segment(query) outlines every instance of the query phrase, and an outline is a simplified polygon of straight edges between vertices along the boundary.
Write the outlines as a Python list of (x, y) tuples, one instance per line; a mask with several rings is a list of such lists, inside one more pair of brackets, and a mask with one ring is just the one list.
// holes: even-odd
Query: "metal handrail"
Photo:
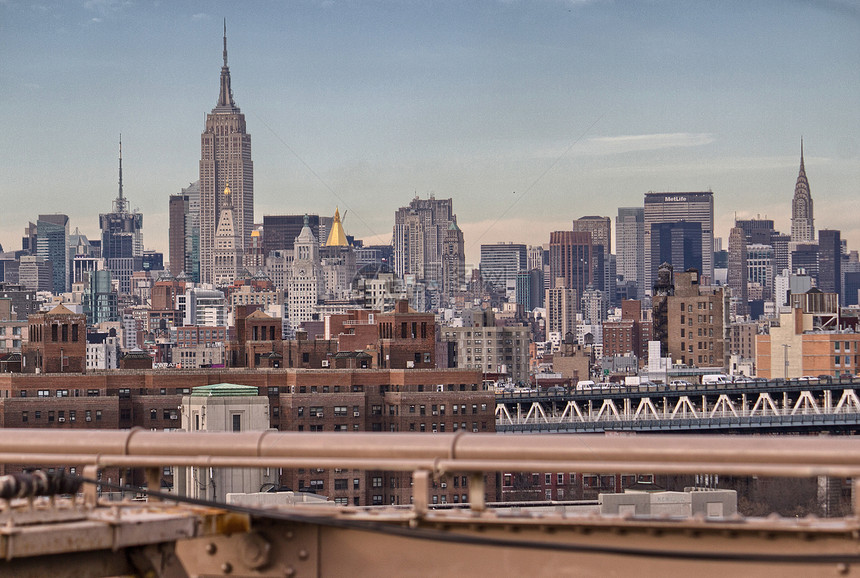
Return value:
[(573, 470), (603, 472), (638, 470), (656, 473), (709, 472), (742, 475), (757, 473), (773, 476), (860, 476), (860, 440), (827, 436), (796, 438), (748, 436), (696, 436), (674, 435), (597, 436), (592, 434), (503, 436), (462, 432), (454, 434), (370, 433), (228, 432), (157, 432), (146, 430), (62, 431), (22, 429), (5, 429), (0, 437), (0, 463), (53, 464), (82, 464), (151, 467), (158, 465), (232, 467), (350, 467), (385, 470), (427, 470), (432, 472), (551, 471)]

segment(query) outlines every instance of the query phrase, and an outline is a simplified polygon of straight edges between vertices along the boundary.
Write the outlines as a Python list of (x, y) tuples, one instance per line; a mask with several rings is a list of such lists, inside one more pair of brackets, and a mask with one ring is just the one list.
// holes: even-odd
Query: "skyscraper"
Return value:
[(253, 187), (253, 165), (251, 157), (251, 137), (246, 130), (245, 116), (235, 104), (231, 88), (231, 79), (227, 59), (226, 22), (223, 40), (223, 65), (221, 69), (219, 97), (216, 106), (206, 118), (205, 129), (201, 136), (201, 158), (199, 167), (200, 185), (200, 253), (201, 281), (208, 284), (214, 281), (214, 258), (215, 238), (223, 197), (221, 193), (229, 184), (233, 195), (232, 200), (236, 216), (235, 226), (243, 252), (250, 242), (250, 235), (253, 229), (254, 210)]
[(442, 288), (443, 296), (449, 299), (465, 288), (465, 250), (463, 233), (457, 225), (455, 219), (450, 222), (443, 243), (442, 268)]
[[(713, 282), (713, 255), (714, 249), (713, 224), (714, 220), (713, 205), (713, 192), (670, 193), (658, 193), (650, 192), (645, 194), (644, 209), (645, 290), (651, 290), (656, 276), (657, 269), (661, 264), (659, 255), (655, 254), (653, 248), (663, 246), (652, 241), (653, 225), (682, 223), (691, 225), (695, 224), (700, 227), (700, 242), (697, 249), (701, 262), (700, 275), (703, 286)], [(676, 271), (689, 266), (678, 263), (671, 263)]]
[(611, 249), (611, 221), (609, 217), (593, 216), (585, 216), (573, 221), (573, 231), (590, 233), (593, 246), (593, 264), (594, 268), (593, 281), (595, 288), (607, 294), (610, 292), (611, 278), (609, 265)]
[(416, 280), (425, 284), (433, 297), (432, 307), (438, 307), (442, 280), (442, 245), (451, 223), (456, 223), (456, 217), (453, 212), (452, 199), (436, 199), (431, 195), (429, 199), (420, 199), (416, 196), (407, 207), (396, 210), (393, 234), (394, 238), (394, 269), (396, 274), (402, 278), (408, 275), (414, 275)]
[(294, 257), (291, 267), (287, 290), (287, 305), (290, 331), (292, 335), (302, 322), (313, 320), (316, 314), (316, 309), (325, 289), (325, 283), (320, 265), (319, 246), (317, 239), (313, 234), (306, 218), (305, 224), (294, 243)]
[(801, 155), (799, 172), (792, 202), (791, 233), (791, 242), (796, 243), (815, 243), (815, 237), (813, 211), (813, 203), (804, 165), (803, 142), (801, 139)]
[(818, 287), (822, 292), (842, 293), (842, 274), (841, 270), (842, 256), (841, 231), (824, 229), (819, 231), (818, 276)]
[[(552, 278), (552, 288), (559, 288), (557, 279), (561, 278), (563, 288), (576, 290), (576, 297), (582, 296), (588, 285), (593, 284), (593, 277), (594, 269), (592, 265), (593, 246), (590, 233), (569, 231), (557, 231), (551, 232), (550, 241), (550, 274)], [(575, 307), (579, 307), (578, 302)]]
[(99, 219), (102, 236), (102, 257), (107, 260), (109, 269), (111, 268), (110, 259), (125, 259), (142, 256), (143, 252), (142, 230), (143, 224), (143, 215), (138, 212), (130, 212), (128, 200), (124, 196), (123, 191), (122, 168), (122, 144), (120, 138), (119, 147), (118, 194), (113, 203), (111, 213), (100, 214)]
[(179, 194), (170, 196), (169, 203), (169, 262), (171, 275), (178, 276), (183, 272), (194, 282), (200, 282), (199, 238), (200, 234), (199, 228), (200, 198), (199, 180), (183, 188)]
[(52, 265), (52, 292), (57, 295), (70, 289), (69, 272), (70, 255), (69, 240), (69, 216), (62, 214), (50, 214), (46, 215), (39, 215), (37, 221), (36, 254)]
[(644, 207), (619, 207), (616, 222), (616, 239), (617, 273), (623, 277), (625, 281), (632, 281), (636, 283), (638, 293), (642, 294), (647, 287), (644, 286), (644, 271), (645, 267), (644, 256)]
[(746, 315), (748, 304), (748, 259), (746, 235), (743, 228), (736, 226), (731, 229), (729, 237), (727, 284), (732, 290), (731, 297), (736, 315)]
[(232, 191), (228, 185), (224, 190), (219, 219), (215, 237), (215, 246), (213, 252), (214, 270), (213, 283), (219, 286), (226, 286), (232, 284), (238, 277), (242, 264), (243, 251), (236, 221), (236, 212), (232, 202)]
[(123, 193), (122, 166), (122, 151), (120, 138), (119, 149), (118, 195), (114, 201), (111, 213), (99, 214), (99, 221), (102, 234), (101, 256), (105, 259), (106, 268), (111, 271), (113, 278), (118, 280), (120, 292), (126, 294), (131, 293), (131, 278), (133, 271), (140, 268), (140, 259), (143, 254), (143, 243), (142, 238), (143, 216), (140, 212), (129, 211), (129, 204)]
[(527, 269), (527, 248), (525, 244), (499, 242), (494, 244), (481, 244), (481, 252), (480, 269), (483, 280), (497, 290), (504, 292), (508, 286), (515, 286), (518, 273)]

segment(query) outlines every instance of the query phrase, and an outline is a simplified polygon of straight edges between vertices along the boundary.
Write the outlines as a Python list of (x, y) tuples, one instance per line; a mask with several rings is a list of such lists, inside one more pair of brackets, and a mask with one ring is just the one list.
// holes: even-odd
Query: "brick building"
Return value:
[[(80, 428), (173, 430), (180, 427), (179, 405), (194, 387), (228, 382), (257, 387), (268, 399), (270, 427), (283, 431), (320, 432), (336, 436), (338, 432), (418, 432), (444, 434), (460, 431), (495, 433), (495, 394), (483, 386), (480, 372), (473, 370), (392, 370), (284, 369), (98, 371), (85, 374), (0, 374), (0, 427)], [(362, 505), (408, 503), (411, 496), (409, 473), (306, 469), (282, 471), (281, 484), (295, 490), (315, 491), (341, 502)], [(437, 503), (459, 503), (468, 492), (461, 476), (438, 480), (433, 494)], [(141, 473), (106, 470), (103, 476), (142, 483)], [(495, 476), (488, 476), (487, 500), (497, 499)], [(172, 469), (166, 465), (162, 484), (172, 484)]]
[(643, 311), (640, 300), (624, 300), (621, 305), (622, 315), (619, 321), (608, 321), (603, 324), (603, 357), (622, 356), (632, 352), (640, 360), (640, 365), (647, 362), (648, 352), (647, 353), (648, 342), (652, 336), (652, 325), (648, 311)]
[(23, 346), (24, 372), (57, 373), (65, 372), (82, 373), (86, 371), (86, 315), (74, 313), (60, 303), (49, 312), (30, 315), (28, 319), (28, 341)]
[(659, 326), (665, 328), (663, 339), (664, 353), (669, 356), (676, 362), (695, 367), (727, 367), (729, 347), (728, 338), (728, 311), (728, 293), (721, 287), (700, 286), (698, 270), (692, 269), (682, 273), (675, 274), (673, 288), (662, 295), (658, 293), (653, 299), (655, 328)]

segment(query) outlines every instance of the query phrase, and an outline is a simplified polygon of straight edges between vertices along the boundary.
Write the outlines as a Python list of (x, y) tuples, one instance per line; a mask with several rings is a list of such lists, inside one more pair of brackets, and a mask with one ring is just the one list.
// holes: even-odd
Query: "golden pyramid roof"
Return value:
[(347, 239), (342, 225), (338, 207), (336, 209), (331, 230), (327, 239), (326, 246), (341, 246), (345, 247), (350, 246)]

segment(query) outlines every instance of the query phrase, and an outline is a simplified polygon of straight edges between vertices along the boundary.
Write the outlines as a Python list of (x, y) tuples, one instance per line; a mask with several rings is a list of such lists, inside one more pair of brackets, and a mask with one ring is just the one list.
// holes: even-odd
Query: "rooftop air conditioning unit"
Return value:
[(59, 417), (58, 420), (58, 422), (62, 423), (65, 422), (65, 418), (63, 417)]

